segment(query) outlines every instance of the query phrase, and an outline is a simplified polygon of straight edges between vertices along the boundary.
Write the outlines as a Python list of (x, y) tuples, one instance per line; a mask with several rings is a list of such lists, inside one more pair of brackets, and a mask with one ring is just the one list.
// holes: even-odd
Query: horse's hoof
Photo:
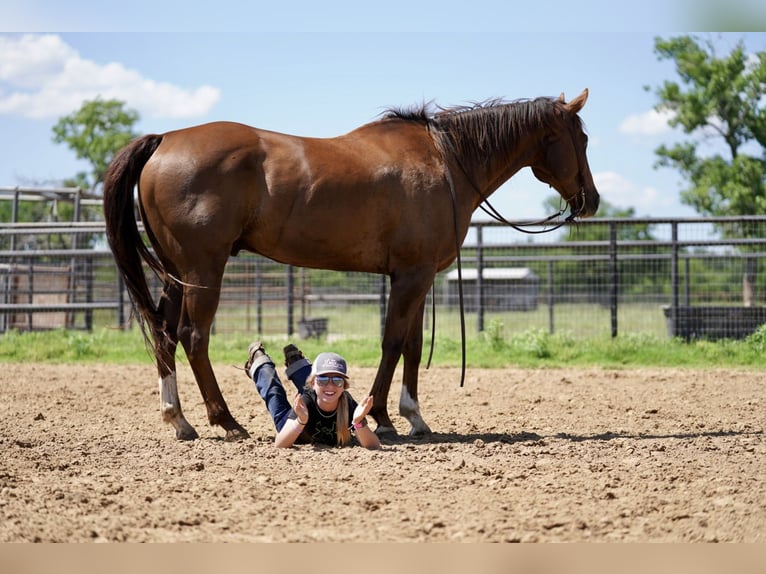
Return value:
[(251, 438), (249, 434), (243, 427), (238, 427), (238, 428), (227, 430), (225, 440), (227, 442), (236, 442)]
[(400, 441), (399, 435), (394, 427), (386, 426), (379, 426), (375, 429), (375, 433), (382, 443), (389, 444), (393, 444)]
[(195, 429), (188, 425), (184, 428), (180, 428), (176, 429), (176, 439), (183, 441), (190, 441), (195, 440), (199, 438), (199, 436)]
[(433, 433), (428, 425), (423, 424), (423, 426), (417, 427), (412, 427), (409, 433), (409, 437), (424, 437)]

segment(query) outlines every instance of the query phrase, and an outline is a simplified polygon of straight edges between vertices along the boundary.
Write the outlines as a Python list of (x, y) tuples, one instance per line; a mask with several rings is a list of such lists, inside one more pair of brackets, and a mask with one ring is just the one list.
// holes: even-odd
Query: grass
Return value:
[[(686, 342), (648, 334), (634, 335), (579, 337), (570, 332), (559, 332), (552, 335), (540, 328), (507, 334), (501, 321), (492, 321), (483, 333), (469, 336), (466, 342), (466, 361), (469, 368), (497, 368), (511, 366), (530, 368), (553, 367), (620, 367), (758, 368), (766, 367), (766, 325), (746, 340), (702, 341)], [(61, 363), (87, 362), (108, 363), (152, 363), (153, 359), (138, 330), (122, 331), (111, 329), (102, 329), (91, 332), (57, 330), (53, 331), (23, 332), (10, 331), (0, 336), (0, 362), (38, 362)], [(323, 350), (331, 349), (345, 356), (352, 365), (376, 367), (380, 356), (380, 343), (377, 337), (333, 340), (332, 344), (322, 338), (296, 342), (310, 358)], [(240, 335), (219, 334), (211, 338), (210, 356), (213, 362), (239, 365), (243, 363), (250, 338)], [(461, 366), (461, 342), (459, 338), (439, 337), (438, 332), (431, 365), (457, 367)], [(281, 348), (286, 342), (284, 337), (264, 338), (264, 345), (276, 357), (281, 357)], [(423, 367), (428, 359), (430, 347), (426, 338), (423, 351)], [(179, 349), (178, 358), (180, 363), (187, 363), (185, 355)]]
[[(558, 303), (551, 309), (546, 305), (539, 305), (535, 310), (521, 311), (487, 311), (484, 316), (485, 326), (493, 322), (501, 322), (506, 333), (521, 332), (536, 328), (548, 330), (552, 321), (555, 331), (572, 331), (588, 338), (611, 335), (611, 313), (609, 307), (596, 304), (572, 303)], [(378, 336), (380, 332), (380, 308), (375, 305), (354, 304), (345, 306), (336, 305), (327, 307), (314, 305), (308, 311), (309, 316), (328, 318), (331, 332), (371, 338)], [(643, 303), (621, 303), (618, 308), (618, 333), (646, 332), (662, 336), (666, 333), (665, 319), (660, 305)], [(221, 305), (216, 315), (216, 326), (222, 332), (258, 332), (257, 314), (249, 307)], [(436, 313), (436, 328), (439, 337), (447, 336), (456, 338), (460, 337), (460, 314), (458, 308), (438, 307)], [(288, 320), (285, 309), (265, 309), (262, 327), (283, 333)], [(470, 336), (476, 336), (477, 324), (477, 312), (465, 312), (465, 323)], [(430, 327), (432, 318), (430, 306), (426, 312), (425, 323)]]

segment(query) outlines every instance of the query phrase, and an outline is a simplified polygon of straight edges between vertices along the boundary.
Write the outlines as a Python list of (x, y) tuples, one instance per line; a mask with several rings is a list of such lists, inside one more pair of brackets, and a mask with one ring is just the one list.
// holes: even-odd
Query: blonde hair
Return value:
[(348, 406), (348, 393), (345, 389), (348, 388), (348, 381), (345, 382), (344, 391), (340, 399), (336, 412), (336, 420), (337, 438), (338, 446), (345, 446), (351, 442), (351, 434), (348, 423), (349, 419)]
[[(348, 423), (349, 419), (348, 404), (348, 395), (349, 381), (346, 377), (343, 393), (339, 399), (338, 405), (336, 409), (336, 420), (337, 446), (346, 446), (351, 442), (352, 438)], [(311, 389), (315, 381), (316, 375), (312, 373), (306, 381), (304, 388)]]

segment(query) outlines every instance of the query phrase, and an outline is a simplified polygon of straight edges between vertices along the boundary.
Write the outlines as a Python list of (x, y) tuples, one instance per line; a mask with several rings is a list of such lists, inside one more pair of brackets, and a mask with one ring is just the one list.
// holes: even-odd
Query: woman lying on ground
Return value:
[(257, 389), (274, 421), (277, 432), (275, 447), (289, 447), (295, 444), (321, 444), (345, 446), (356, 442), (367, 449), (378, 449), (382, 446), (377, 436), (367, 425), (366, 416), (374, 403), (371, 396), (367, 396), (358, 405), (348, 391), (349, 383), (346, 359), (335, 353), (327, 352), (319, 353), (312, 365), (294, 345), (288, 345), (284, 348), (286, 373), (297, 389), (294, 406), (290, 404), (285, 390), (277, 374), (274, 362), (265, 351), (260, 342), (250, 344), (245, 370)]

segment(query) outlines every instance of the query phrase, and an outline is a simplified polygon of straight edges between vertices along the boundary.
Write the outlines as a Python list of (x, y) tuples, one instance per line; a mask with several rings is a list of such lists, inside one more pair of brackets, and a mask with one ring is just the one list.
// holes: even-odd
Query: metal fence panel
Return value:
[[(463, 278), (463, 305), (469, 337), (491, 327), (506, 334), (534, 329), (597, 337), (640, 332), (660, 336), (743, 336), (757, 327), (765, 300), (766, 284), (762, 263), (766, 255), (766, 217), (615, 220), (595, 219), (531, 239), (510, 228), (493, 222), (474, 222), (461, 251), (460, 266)], [(130, 325), (130, 307), (104, 239), (103, 222), (63, 224), (0, 223), (0, 330), (51, 328), (91, 329), (97, 326)], [(273, 336), (380, 337), (387, 298), (387, 278), (382, 276), (290, 267), (244, 252), (228, 262), (213, 332)], [(456, 290), (457, 262), (438, 274), (426, 305), (424, 333), (429, 337), (431, 320), (435, 320), (437, 337), (460, 337), (460, 309)], [(757, 309), (752, 311), (708, 311), (706, 317), (719, 323), (749, 322), (746, 328), (731, 335), (680, 326), (692, 315), (689, 309)], [(152, 291), (159, 296), (161, 285), (151, 276)], [(58, 275), (59, 283), (43, 280)]]

